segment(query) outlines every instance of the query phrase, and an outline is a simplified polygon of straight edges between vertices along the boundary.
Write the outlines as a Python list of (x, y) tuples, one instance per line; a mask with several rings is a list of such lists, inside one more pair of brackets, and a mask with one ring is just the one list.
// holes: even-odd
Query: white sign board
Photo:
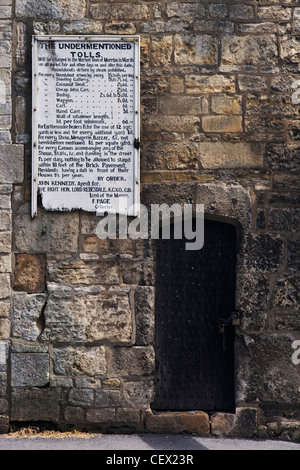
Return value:
[(41, 195), (42, 204), (45, 209), (63, 211), (80, 209), (92, 212), (121, 213), (134, 216), (138, 215), (139, 193), (139, 127), (140, 115), (139, 92), (139, 36), (133, 36), (33, 36), (33, 127), (32, 150), (33, 157), (32, 172), (32, 217), (37, 213), (37, 193)]

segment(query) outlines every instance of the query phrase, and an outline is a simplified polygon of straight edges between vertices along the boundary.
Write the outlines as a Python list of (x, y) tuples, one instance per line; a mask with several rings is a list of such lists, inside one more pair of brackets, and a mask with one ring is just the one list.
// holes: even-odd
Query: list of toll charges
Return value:
[(120, 211), (125, 206), (129, 207), (135, 203), (137, 180), (137, 153), (134, 143), (136, 136), (136, 117), (138, 105), (136, 95), (135, 42), (124, 40), (101, 40), (97, 41), (79, 40), (74, 41), (58, 40), (40, 40), (37, 47), (37, 104), (36, 111), (38, 170), (38, 187), (44, 207), (51, 210), (64, 210), (81, 209), (89, 211)]

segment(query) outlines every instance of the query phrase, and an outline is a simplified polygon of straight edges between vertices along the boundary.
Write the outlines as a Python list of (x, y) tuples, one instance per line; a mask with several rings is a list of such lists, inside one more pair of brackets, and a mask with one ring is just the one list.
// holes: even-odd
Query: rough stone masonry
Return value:
[[(106, 432), (194, 432), (205, 435), (252, 436), (298, 439), (300, 435), (300, 365), (292, 359), (294, 342), (300, 339), (299, 292), (299, 213), (300, 7), (297, 0), (200, 0), (196, 1), (122, 0), (0, 0), (0, 7), (0, 432), (8, 432), (12, 423), (49, 422), (61, 428), (99, 429)], [(236, 309), (241, 313), (240, 325), (236, 326), (235, 364), (235, 413), (210, 413), (204, 411), (155, 413), (150, 409), (154, 391), (155, 251), (151, 240), (100, 240), (95, 233), (98, 217), (82, 212), (47, 212), (39, 205), (36, 219), (30, 218), (31, 135), (31, 38), (32, 34), (139, 34), (141, 39), (142, 148), (141, 155), (142, 203), (202, 203), (209, 217), (236, 223), (239, 227), (240, 248), (238, 253)]]

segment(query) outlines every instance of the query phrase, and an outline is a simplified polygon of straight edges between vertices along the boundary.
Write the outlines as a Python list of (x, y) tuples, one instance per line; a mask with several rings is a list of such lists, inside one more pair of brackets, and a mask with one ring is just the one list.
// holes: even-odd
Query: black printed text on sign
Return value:
[(32, 216), (37, 212), (37, 193), (41, 195), (42, 204), (45, 209), (65, 211), (80, 209), (92, 212), (123, 213), (129, 215), (137, 215), (139, 199), (139, 149), (136, 143), (139, 139), (139, 37), (77, 36), (34, 36), (33, 41), (33, 139)]

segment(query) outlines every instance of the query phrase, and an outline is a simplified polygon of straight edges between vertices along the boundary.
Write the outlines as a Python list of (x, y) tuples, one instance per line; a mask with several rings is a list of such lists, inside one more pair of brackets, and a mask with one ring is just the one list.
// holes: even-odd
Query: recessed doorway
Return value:
[[(235, 308), (236, 231), (233, 225), (205, 219), (204, 232), (204, 247), (199, 251), (185, 250), (186, 239), (157, 239), (155, 338), (156, 367), (155, 372), (155, 397), (151, 408), (158, 411), (169, 410), (177, 411), (184, 410), (234, 411), (234, 328), (228, 320)], [(220, 327), (224, 320), (226, 324), (223, 333)]]

